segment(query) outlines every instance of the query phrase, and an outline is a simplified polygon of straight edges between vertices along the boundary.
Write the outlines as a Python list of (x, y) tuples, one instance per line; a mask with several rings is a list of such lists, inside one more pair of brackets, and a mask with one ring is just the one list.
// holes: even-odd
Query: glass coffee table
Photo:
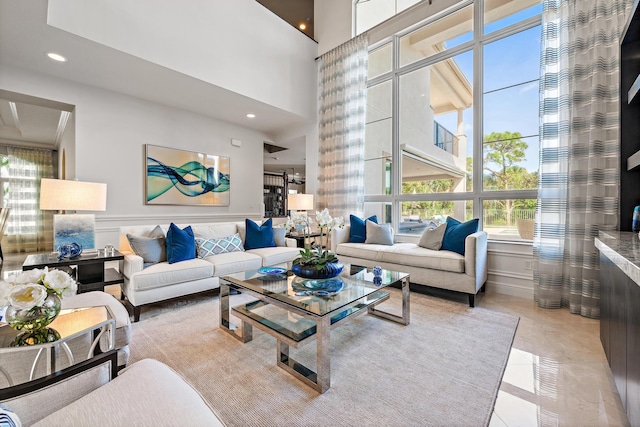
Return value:
[[(262, 273), (254, 270), (222, 277), (220, 281), (220, 327), (244, 343), (252, 341), (252, 328), (255, 327), (275, 337), (277, 341), (277, 365), (321, 393), (330, 388), (330, 332), (332, 328), (360, 314), (369, 313), (405, 325), (410, 323), (410, 305), (409, 274), (382, 269), (381, 279), (375, 279), (371, 269), (353, 265), (346, 265), (341, 275), (323, 282), (297, 277), (290, 270), (280, 274)], [(316, 359), (317, 373), (289, 356), (289, 347), (298, 348), (314, 340), (317, 342)], [(402, 285), (402, 312), (398, 315), (381, 310), (375, 306), (391, 298), (389, 293), (383, 289), (394, 284)], [(229, 302), (230, 290), (237, 290), (255, 297), (256, 301), (231, 308)], [(241, 320), (239, 325), (233, 325), (230, 320), (231, 313)]]

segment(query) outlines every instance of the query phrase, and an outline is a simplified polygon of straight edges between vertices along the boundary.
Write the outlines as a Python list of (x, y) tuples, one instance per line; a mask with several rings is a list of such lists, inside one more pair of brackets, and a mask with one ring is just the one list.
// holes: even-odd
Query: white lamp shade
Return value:
[(291, 210), (301, 211), (312, 210), (314, 207), (313, 194), (288, 194), (288, 209)]
[(87, 211), (106, 211), (107, 184), (102, 183), (84, 182), (67, 180), (49, 179), (44, 178), (41, 180), (40, 197), (40, 210), (64, 210)]

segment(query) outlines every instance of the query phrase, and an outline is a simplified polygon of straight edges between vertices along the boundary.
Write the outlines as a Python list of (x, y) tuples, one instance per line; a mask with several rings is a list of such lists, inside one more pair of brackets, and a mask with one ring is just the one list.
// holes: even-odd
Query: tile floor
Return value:
[[(491, 292), (491, 288), (479, 297), (477, 306), (512, 314), (521, 317), (518, 328), (489, 427), (541, 426), (629, 426), (628, 421), (618, 394), (599, 339), (599, 321), (569, 314), (568, 310), (548, 310), (539, 308), (532, 300)], [(15, 271), (20, 271), (24, 256), (7, 256), (0, 270), (3, 278)], [(457, 295), (439, 295), (466, 303), (468, 297)], [(114, 294), (118, 290), (108, 289)]]

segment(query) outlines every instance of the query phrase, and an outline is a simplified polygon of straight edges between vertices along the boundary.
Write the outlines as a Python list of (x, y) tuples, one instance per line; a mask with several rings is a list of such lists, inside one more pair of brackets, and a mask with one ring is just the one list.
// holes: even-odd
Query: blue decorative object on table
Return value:
[(297, 296), (306, 296), (310, 295), (317, 296), (332, 296), (342, 291), (344, 284), (341, 278), (327, 279), (305, 279), (297, 278), (292, 281), (292, 288)]
[(79, 243), (71, 243), (58, 246), (57, 250), (58, 252), (58, 259), (61, 260), (65, 258), (73, 259), (81, 255), (82, 251), (82, 247)]
[(259, 273), (271, 275), (276, 275), (283, 274), (287, 272), (287, 268), (275, 267), (263, 267), (258, 270)]
[(375, 277), (381, 277), (382, 275), (382, 267), (378, 266), (374, 266), (372, 270), (373, 273)]
[(382, 277), (380, 276), (374, 276), (373, 281), (374, 284), (378, 286), (381, 286), (382, 284)]

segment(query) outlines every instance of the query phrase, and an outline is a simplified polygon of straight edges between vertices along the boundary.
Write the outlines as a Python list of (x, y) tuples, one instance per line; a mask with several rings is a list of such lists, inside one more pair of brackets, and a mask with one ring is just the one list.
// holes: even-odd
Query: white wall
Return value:
[[(353, 0), (319, 0), (314, 2), (315, 37), (319, 44), (318, 50), (320, 56), (352, 38), (353, 12)], [(438, 0), (431, 3), (427, 1), (422, 1), (409, 9), (399, 14), (395, 17), (380, 24), (367, 32), (369, 36), (369, 43), (373, 44), (409, 27), (460, 2), (460, 0)]]
[(234, 92), (310, 119), (315, 119), (315, 103), (308, 101), (314, 99), (316, 79), (315, 70), (316, 43), (254, 0), (190, 0), (186, 1), (164, 0), (93, 0), (89, 2), (82, 0), (49, 0), (47, 23), (52, 26), (196, 78)]
[[(16, 68), (0, 67), (0, 88), (16, 92), (75, 105), (75, 179), (86, 181), (104, 182), (108, 184), (107, 212), (96, 212), (96, 246), (100, 247), (107, 243), (117, 244), (118, 227), (122, 225), (179, 222), (194, 222), (240, 220), (246, 217), (259, 218), (262, 199), (262, 145), (267, 135), (221, 121), (127, 96), (58, 79)], [(231, 157), (231, 180), (230, 207), (148, 206), (144, 204), (144, 143), (221, 155)], [(231, 137), (242, 140), (242, 147), (230, 146)], [(71, 167), (72, 158), (67, 156), (67, 168)]]

